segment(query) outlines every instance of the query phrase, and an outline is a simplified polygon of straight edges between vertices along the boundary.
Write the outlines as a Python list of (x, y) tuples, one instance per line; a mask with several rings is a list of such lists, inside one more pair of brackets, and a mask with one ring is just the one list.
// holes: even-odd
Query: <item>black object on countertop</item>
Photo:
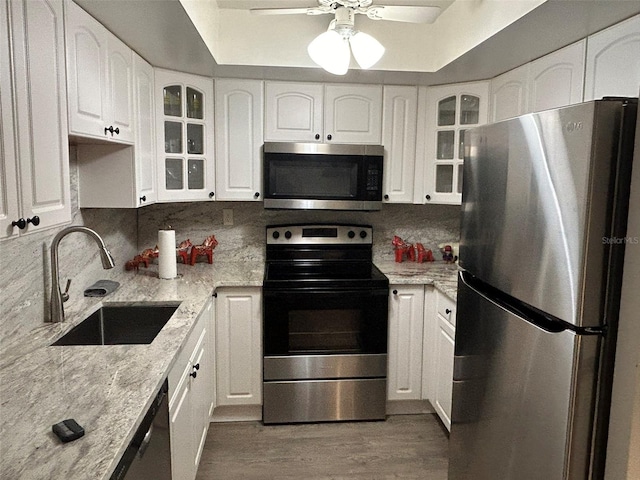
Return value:
[(98, 281), (86, 289), (85, 288), (84, 295), (86, 297), (102, 297), (114, 292), (120, 286), (119, 282), (108, 280), (98, 280)]
[(66, 443), (77, 439), (84, 436), (85, 432), (83, 428), (73, 419), (67, 419), (52, 426), (52, 431), (59, 437), (62, 442)]

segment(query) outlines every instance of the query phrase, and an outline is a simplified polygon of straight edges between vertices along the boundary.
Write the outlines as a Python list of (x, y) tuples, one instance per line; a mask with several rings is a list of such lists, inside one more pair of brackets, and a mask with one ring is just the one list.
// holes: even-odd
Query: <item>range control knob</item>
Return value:
[(348, 232), (348, 236), (351, 240), (352, 239), (355, 237), (355, 232), (351, 230), (351, 231)]
[(367, 232), (365, 230), (361, 230), (363, 231), (360, 231), (360, 237), (363, 239), (367, 237)]
[(275, 239), (278, 239), (280, 235), (281, 234), (277, 231), (275, 231), (272, 233), (272, 237)]
[(290, 231), (286, 231), (285, 233), (285, 237), (286, 239), (290, 239), (292, 237), (292, 233)]

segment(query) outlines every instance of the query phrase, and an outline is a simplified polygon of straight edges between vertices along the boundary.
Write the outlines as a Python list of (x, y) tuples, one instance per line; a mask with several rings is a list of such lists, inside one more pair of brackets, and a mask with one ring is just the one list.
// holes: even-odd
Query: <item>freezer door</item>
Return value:
[(532, 324), (459, 281), (453, 388), (452, 424), (450, 439), (449, 480), (535, 480), (586, 479), (589, 467), (597, 359), (600, 340), (598, 335), (582, 336), (566, 330), (553, 333)]
[(601, 326), (604, 318), (603, 304), (609, 249), (624, 247), (610, 243), (613, 210), (616, 204), (615, 185), (619, 152), (626, 151), (618, 146), (622, 126), (623, 110), (621, 101), (598, 101), (524, 116), (470, 130), (465, 137), (464, 187), (461, 228), (460, 263), (467, 271), (499, 289), (539, 309), (577, 326)]

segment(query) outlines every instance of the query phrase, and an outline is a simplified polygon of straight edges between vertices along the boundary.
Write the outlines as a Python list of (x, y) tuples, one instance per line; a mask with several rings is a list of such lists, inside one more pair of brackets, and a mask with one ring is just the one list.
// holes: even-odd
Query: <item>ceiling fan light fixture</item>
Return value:
[(330, 29), (317, 37), (308, 45), (307, 49), (311, 59), (325, 70), (336, 75), (343, 75), (347, 73), (350, 61), (350, 50), (348, 42), (344, 37), (334, 30)]
[(369, 69), (381, 59), (385, 52), (384, 46), (372, 36), (363, 32), (357, 32), (349, 38), (349, 41), (353, 55), (359, 66), (363, 69)]

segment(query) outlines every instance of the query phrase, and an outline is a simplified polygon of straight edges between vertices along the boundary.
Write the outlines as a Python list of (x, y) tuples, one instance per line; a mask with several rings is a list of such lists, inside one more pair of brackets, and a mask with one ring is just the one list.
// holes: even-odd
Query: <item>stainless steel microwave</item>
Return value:
[(382, 202), (383, 160), (383, 147), (378, 145), (266, 142), (263, 148), (263, 179), (264, 207), (276, 209), (318, 209), (341, 210), (380, 210)]

